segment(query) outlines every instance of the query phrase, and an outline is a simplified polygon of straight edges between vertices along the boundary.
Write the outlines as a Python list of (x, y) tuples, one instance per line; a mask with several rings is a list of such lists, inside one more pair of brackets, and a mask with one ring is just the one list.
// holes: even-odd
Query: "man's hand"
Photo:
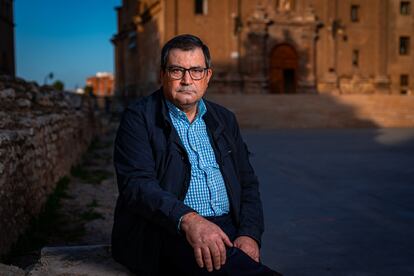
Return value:
[(183, 215), (181, 223), (181, 229), (185, 232), (187, 240), (193, 248), (196, 261), (201, 268), (205, 266), (210, 273), (213, 269), (213, 265), (216, 270), (219, 270), (226, 261), (226, 246), (232, 247), (233, 245), (227, 235), (215, 224), (211, 222), (194, 212)]
[(240, 249), (254, 260), (259, 263), (260, 255), (259, 246), (255, 240), (247, 236), (240, 236), (234, 240), (234, 246)]

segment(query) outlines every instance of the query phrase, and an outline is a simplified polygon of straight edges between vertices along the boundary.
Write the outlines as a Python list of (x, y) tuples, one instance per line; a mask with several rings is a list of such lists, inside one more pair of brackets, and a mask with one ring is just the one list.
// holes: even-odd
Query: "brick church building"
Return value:
[(167, 40), (178, 34), (189, 33), (199, 36), (211, 49), (214, 73), (208, 93), (281, 94), (310, 93), (359, 94), (410, 94), (413, 87), (414, 52), (412, 48), (411, 38), (414, 34), (414, 20), (411, 1), (387, 0), (123, 0), (121, 6), (116, 8), (118, 19), (118, 30), (112, 39), (115, 50), (116, 94), (126, 96), (139, 96), (148, 94), (158, 86), (158, 81), (160, 58), (160, 49)]

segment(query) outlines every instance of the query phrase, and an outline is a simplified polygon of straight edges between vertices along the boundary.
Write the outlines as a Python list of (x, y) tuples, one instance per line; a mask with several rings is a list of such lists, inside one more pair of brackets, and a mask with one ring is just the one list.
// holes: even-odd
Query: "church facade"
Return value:
[(112, 39), (115, 50), (115, 70), (116, 94), (126, 96), (137, 96), (146, 95), (158, 86), (160, 54), (160, 49), (164, 43), (175, 35), (189, 33), (199, 36), (209, 47), (212, 54), (214, 75), (209, 90), (214, 93), (268, 94), (328, 93), (343, 94), (412, 94), (414, 73), (413, 75), (414, 56), (411, 39), (414, 34), (414, 20), (411, 1), (387, 0), (205, 0), (122, 0), (122, 6), (117, 8), (118, 30)]

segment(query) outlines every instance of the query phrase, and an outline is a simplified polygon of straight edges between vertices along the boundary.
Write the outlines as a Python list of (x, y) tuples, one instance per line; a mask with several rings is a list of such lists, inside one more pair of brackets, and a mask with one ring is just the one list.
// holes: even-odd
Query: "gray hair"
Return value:
[(189, 51), (193, 50), (197, 48), (201, 48), (204, 54), (205, 62), (207, 68), (211, 68), (211, 58), (209, 48), (203, 43), (201, 39), (193, 35), (189, 34), (184, 34), (175, 37), (168, 41), (163, 47), (161, 53), (161, 70), (165, 71), (168, 59), (169, 52), (173, 49), (179, 49), (185, 51)]

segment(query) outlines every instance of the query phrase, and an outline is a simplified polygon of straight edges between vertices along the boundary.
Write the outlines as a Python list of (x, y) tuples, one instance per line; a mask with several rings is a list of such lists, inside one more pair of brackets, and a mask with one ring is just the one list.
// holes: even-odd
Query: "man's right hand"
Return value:
[(213, 265), (217, 271), (226, 263), (226, 246), (230, 247), (234, 246), (227, 235), (215, 224), (211, 222), (194, 212), (183, 215), (181, 223), (181, 230), (185, 232), (187, 241), (193, 248), (196, 261), (201, 268), (205, 266), (210, 273), (213, 269)]

